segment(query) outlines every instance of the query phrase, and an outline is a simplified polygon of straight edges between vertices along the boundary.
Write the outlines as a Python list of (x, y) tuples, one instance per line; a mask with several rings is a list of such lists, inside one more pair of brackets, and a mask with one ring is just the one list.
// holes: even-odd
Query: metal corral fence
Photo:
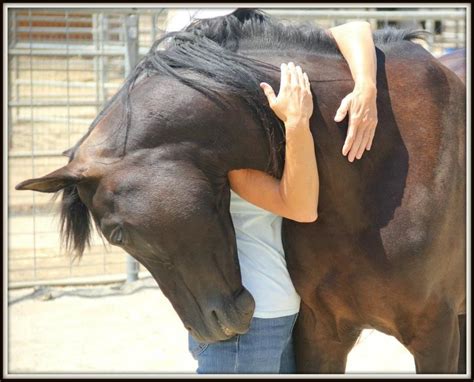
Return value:
[[(94, 282), (91, 276), (101, 282), (121, 278), (132, 280), (137, 276), (138, 268), (122, 250), (105, 244), (98, 236), (94, 236), (91, 247), (84, 255), (80, 263), (73, 263), (60, 247), (56, 213), (58, 202), (53, 202), (48, 194), (15, 191), (14, 186), (22, 180), (43, 175), (67, 163), (67, 158), (60, 154), (75, 143), (86, 131), (106, 100), (115, 93), (129, 70), (149, 48), (152, 42), (166, 31), (170, 21), (186, 23), (195, 12), (191, 10), (165, 9), (110, 9), (8, 8), (9, 33), (8, 40), (8, 87), (9, 247), (8, 262), (10, 287), (54, 283)], [(437, 56), (448, 50), (465, 46), (466, 13), (464, 8), (434, 9), (421, 8), (393, 9), (356, 8), (352, 9), (281, 9), (266, 9), (271, 14), (284, 20), (316, 23), (324, 27), (331, 27), (348, 21), (362, 19), (370, 21), (374, 29), (390, 25), (423, 28), (432, 32), (425, 47)]]

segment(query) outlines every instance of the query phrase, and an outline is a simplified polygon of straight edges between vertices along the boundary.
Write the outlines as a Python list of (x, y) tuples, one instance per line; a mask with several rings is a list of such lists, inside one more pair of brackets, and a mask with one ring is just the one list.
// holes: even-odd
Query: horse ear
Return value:
[(30, 190), (48, 193), (56, 192), (72, 184), (79, 182), (82, 178), (82, 176), (70, 168), (70, 164), (52, 172), (51, 173), (39, 178), (29, 179), (22, 182), (15, 186), (15, 190)]

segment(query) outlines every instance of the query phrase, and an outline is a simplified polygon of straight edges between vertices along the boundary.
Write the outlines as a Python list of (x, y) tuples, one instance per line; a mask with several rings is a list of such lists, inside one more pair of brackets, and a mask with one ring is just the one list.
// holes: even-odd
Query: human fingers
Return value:
[(290, 85), (290, 73), (287, 64), (283, 63), (281, 65), (281, 75), (280, 88), (279, 92), (281, 92), (285, 89)]
[(371, 149), (374, 137), (378, 122), (377, 113), (375, 110), (375, 117), (373, 117), (372, 124), (370, 130), (369, 138), (368, 141), (366, 149), (369, 150)]
[(339, 122), (341, 122), (346, 116), (349, 109), (350, 104), (351, 100), (352, 99), (351, 94), (348, 94), (341, 102), (340, 106), (337, 111), (335, 116), (334, 121)]
[(356, 155), (362, 142), (363, 137), (365, 132), (365, 130), (361, 129), (360, 124), (360, 120), (357, 118), (355, 118), (349, 117), (353, 120), (349, 123), (353, 125), (354, 135), (353, 144), (352, 144), (348, 154), (348, 161), (353, 162), (356, 157)]
[(260, 86), (264, 92), (269, 102), (270, 106), (272, 106), (276, 101), (276, 96), (274, 91), (272, 87), (267, 83), (264, 82), (260, 83)]
[(366, 150), (371, 150), (372, 146), (375, 133), (375, 128), (373, 128), (370, 133), (368, 142)]
[(298, 79), (296, 71), (296, 68), (293, 62), (289, 62), (288, 64), (288, 68), (290, 73), (290, 78), (291, 86), (294, 87), (298, 85)]
[(361, 142), (361, 143), (355, 157), (358, 159), (361, 159), (367, 147), (368, 142), (370, 137), (371, 131), (370, 129), (365, 129)]
[(304, 80), (302, 68), (298, 65), (297, 67), (296, 65), (296, 72), (298, 80), (298, 83), (301, 89), (304, 90), (305, 90), (306, 86), (305, 85), (305, 80)]
[(309, 92), (311, 92), (311, 85), (307, 74), (306, 73), (305, 71), (303, 74), (305, 85), (306, 90)]
[(345, 157), (348, 154), (354, 142), (356, 135), (355, 125), (353, 123), (349, 123), (348, 130), (344, 144), (342, 149), (342, 153)]

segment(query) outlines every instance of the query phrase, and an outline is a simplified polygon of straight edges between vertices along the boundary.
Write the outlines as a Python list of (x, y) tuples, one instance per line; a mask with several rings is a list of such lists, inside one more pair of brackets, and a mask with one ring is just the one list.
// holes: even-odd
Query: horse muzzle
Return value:
[(253, 298), (249, 292), (243, 287), (234, 298), (233, 303), (223, 304), (218, 308), (211, 309), (210, 314), (206, 314), (205, 327), (200, 330), (198, 328), (187, 326), (188, 329), (197, 341), (205, 343), (212, 343), (228, 339), (238, 334), (243, 334), (248, 331), (255, 307), (255, 303)]

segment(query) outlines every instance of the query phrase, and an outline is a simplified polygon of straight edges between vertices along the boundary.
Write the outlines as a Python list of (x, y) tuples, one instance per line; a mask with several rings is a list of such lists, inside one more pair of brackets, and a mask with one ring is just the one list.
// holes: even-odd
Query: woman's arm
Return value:
[(343, 120), (349, 110), (349, 124), (348, 133), (342, 151), (342, 155), (347, 155), (351, 163), (355, 158), (360, 159), (366, 149), (370, 150), (374, 136), (377, 123), (376, 94), (376, 82), (377, 62), (370, 24), (364, 21), (355, 21), (331, 28), (328, 31), (334, 38), (351, 71), (355, 84), (354, 90), (342, 100), (341, 105), (336, 114), (335, 121), (339, 122)]
[(282, 63), (280, 90), (277, 98), (270, 85), (263, 83), (261, 85), (269, 101), (270, 106), (279, 118), (284, 122), (286, 131), (286, 141), (285, 164), (281, 181), (261, 171), (250, 169), (231, 170), (228, 175), (231, 188), (244, 199), (255, 205), (278, 215), (300, 222), (312, 222), (316, 220), (319, 194), (319, 180), (313, 139), (309, 125), (309, 119), (313, 111), (312, 97), (308, 78), (301, 68), (290, 62), (288, 66)]

